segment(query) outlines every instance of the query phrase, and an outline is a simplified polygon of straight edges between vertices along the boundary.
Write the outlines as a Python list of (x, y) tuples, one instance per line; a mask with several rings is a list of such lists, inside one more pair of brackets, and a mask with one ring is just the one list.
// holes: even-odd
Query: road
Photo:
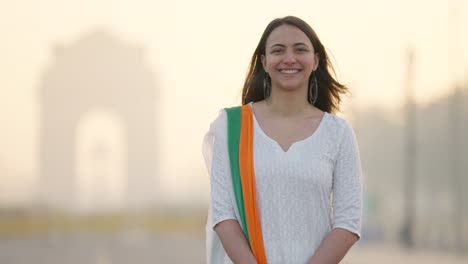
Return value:
[[(20, 237), (0, 237), (0, 264), (7, 264), (101, 264), (168, 263), (172, 264), (183, 263), (200, 264), (205, 263), (203, 233), (165, 233), (149, 235), (138, 231), (129, 232), (114, 234), (90, 234), (83, 233), (72, 235), (54, 234)], [(356, 245), (341, 263), (346, 264), (395, 264), (399, 263), (416, 264), (464, 264), (468, 263), (468, 254), (464, 256), (455, 256), (448, 253), (432, 251), (410, 251), (402, 249), (396, 246), (367, 243)]]

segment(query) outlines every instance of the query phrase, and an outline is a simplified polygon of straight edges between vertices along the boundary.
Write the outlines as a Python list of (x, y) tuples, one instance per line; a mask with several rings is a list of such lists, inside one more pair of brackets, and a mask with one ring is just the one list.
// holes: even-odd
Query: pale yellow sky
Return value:
[(109, 31), (129, 44), (143, 47), (147, 56), (147, 63), (154, 73), (159, 97), (160, 129), (162, 166), (160, 170), (165, 197), (169, 199), (206, 199), (208, 182), (204, 171), (200, 148), (203, 135), (220, 108), (237, 104), (240, 100), (240, 90), (250, 57), (266, 24), (273, 18), (290, 14), (298, 16), (310, 23), (333, 56), (341, 81), (350, 85), (353, 91), (352, 104), (361, 107), (375, 104), (396, 110), (401, 106), (405, 73), (405, 51), (408, 46), (415, 48), (414, 85), (417, 100), (423, 103), (450, 92), (449, 85), (466, 81), (468, 73), (468, 51), (462, 47), (468, 46), (468, 2), (460, 0), (406, 1), (402, 0), (310, 1), (244, 0), (234, 1), (205, 0), (197, 1), (100, 1), (19, 0), (0, 2), (0, 109), (0, 180), (0, 201), (27, 201), (37, 181), (37, 149), (38, 109), (37, 90), (43, 73), (52, 62), (54, 46), (70, 45), (87, 33), (99, 29)]

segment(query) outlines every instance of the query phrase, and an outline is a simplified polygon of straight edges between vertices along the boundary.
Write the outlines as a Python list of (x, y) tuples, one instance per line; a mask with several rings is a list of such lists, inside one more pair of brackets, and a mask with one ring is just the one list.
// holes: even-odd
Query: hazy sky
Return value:
[(396, 110), (402, 105), (403, 87), (406, 72), (405, 53), (409, 46), (415, 49), (414, 84), (417, 101), (424, 103), (450, 92), (450, 84), (468, 82), (468, 51), (462, 47), (468, 47), (468, 1), (425, 0), (286, 1), (267, 0), (257, 1), (244, 0), (234, 1), (204, 0), (198, 1), (99, 1), (93, 0), (71, 1), (55, 0), (33, 1), (18, 0), (12, 1), (0, 0), (0, 172), (0, 201), (20, 201), (28, 199), (37, 179), (36, 164), (38, 117), (38, 89), (42, 74), (52, 63), (54, 47), (71, 45), (85, 34), (99, 29), (108, 31), (129, 44), (144, 48), (148, 65), (154, 73), (159, 96), (160, 127), (162, 162), (161, 172), (163, 176), (161, 184), (168, 198), (188, 198), (201, 191), (201, 200), (207, 197), (207, 181), (200, 152), (202, 138), (220, 108), (240, 103), (240, 91), (249, 60), (265, 26), (273, 18), (290, 14), (298, 16), (310, 23), (331, 53), (341, 81), (349, 85), (353, 91), (352, 106), (359, 107), (377, 105)]

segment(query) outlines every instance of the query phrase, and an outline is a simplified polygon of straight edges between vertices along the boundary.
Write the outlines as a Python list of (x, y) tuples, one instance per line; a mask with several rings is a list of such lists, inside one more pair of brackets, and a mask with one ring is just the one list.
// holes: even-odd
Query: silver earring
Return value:
[(271, 79), (268, 73), (265, 73), (265, 76), (263, 80), (263, 91), (264, 99), (266, 99), (270, 96), (271, 92)]
[(318, 84), (315, 72), (312, 72), (313, 76), (312, 76), (311, 80), (309, 80), (309, 87), (308, 93), (309, 104), (310, 102), (314, 106), (318, 97)]

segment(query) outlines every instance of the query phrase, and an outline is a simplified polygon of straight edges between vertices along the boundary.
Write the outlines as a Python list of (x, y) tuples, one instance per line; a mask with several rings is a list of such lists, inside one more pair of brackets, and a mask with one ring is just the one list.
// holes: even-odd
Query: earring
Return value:
[(314, 106), (318, 97), (318, 84), (315, 72), (312, 72), (313, 76), (312, 77), (310, 81), (309, 79), (309, 84), (308, 89), (309, 87), (308, 93), (309, 104), (310, 102)]
[(263, 80), (263, 91), (264, 99), (266, 99), (270, 96), (271, 90), (271, 79), (268, 73), (265, 73), (265, 76)]

